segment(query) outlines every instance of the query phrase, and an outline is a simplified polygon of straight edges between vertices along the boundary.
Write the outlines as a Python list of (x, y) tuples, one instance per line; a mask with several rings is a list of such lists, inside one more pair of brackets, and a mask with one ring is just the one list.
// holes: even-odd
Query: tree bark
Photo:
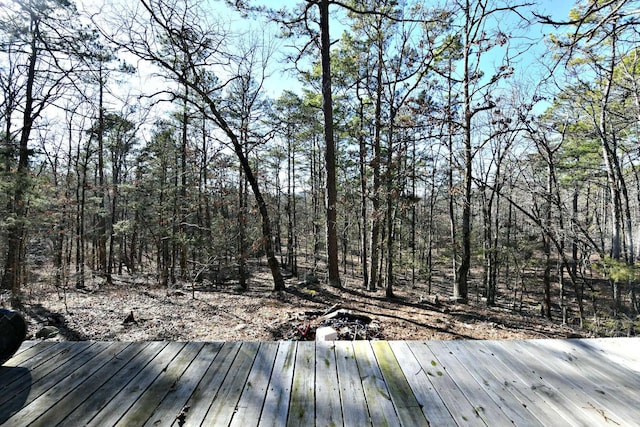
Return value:
[(24, 243), (26, 239), (26, 231), (25, 224), (27, 213), (27, 201), (24, 197), (28, 187), (30, 150), (28, 146), (34, 121), (34, 90), (38, 57), (37, 35), (39, 34), (39, 20), (35, 15), (31, 14), (30, 30), (31, 34), (30, 49), (25, 86), (24, 110), (22, 116), (22, 128), (19, 143), (19, 156), (13, 193), (13, 198), (9, 211), (14, 215), (14, 220), (8, 228), (7, 252), (5, 266), (0, 288), (12, 291), (12, 303), (19, 304), (18, 297), (23, 280), (22, 274), (24, 249)]
[(383, 60), (383, 47), (379, 36), (378, 39), (377, 53), (378, 59), (376, 78), (376, 92), (374, 122), (373, 161), (372, 159), (373, 174), (371, 236), (371, 260), (370, 277), (368, 291), (375, 291), (379, 280), (380, 247), (379, 246), (381, 230), (381, 205), (380, 201), (381, 185), (381, 139), (382, 117), (382, 98), (383, 86), (382, 82), (383, 72), (382, 66)]
[(364, 102), (358, 93), (359, 103), (359, 131), (358, 135), (359, 147), (359, 166), (361, 193), (361, 209), (360, 213), (362, 226), (361, 227), (361, 261), (363, 280), (363, 287), (368, 290), (369, 286), (368, 257), (368, 225), (367, 206), (367, 182), (366, 167), (367, 149), (365, 141), (364, 128)]
[(324, 115), (324, 131), (326, 174), (326, 200), (327, 254), (328, 281), (330, 286), (341, 287), (339, 271), (337, 227), (337, 198), (336, 175), (335, 145), (333, 127), (333, 111), (331, 77), (330, 56), (329, 10), (329, 0), (320, 0), (318, 4), (320, 16), (321, 48), (322, 80), (322, 94), (323, 98), (322, 107)]

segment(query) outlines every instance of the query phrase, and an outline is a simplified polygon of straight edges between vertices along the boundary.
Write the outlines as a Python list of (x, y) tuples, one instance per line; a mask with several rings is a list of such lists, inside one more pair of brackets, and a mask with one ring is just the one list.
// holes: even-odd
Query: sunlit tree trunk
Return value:
[(378, 37), (377, 44), (377, 54), (378, 60), (376, 74), (374, 125), (373, 154), (372, 164), (373, 174), (372, 203), (371, 236), (371, 260), (370, 277), (368, 290), (375, 291), (377, 288), (379, 280), (379, 266), (381, 258), (380, 252), (381, 226), (382, 221), (381, 202), (381, 163), (382, 159), (381, 148), (382, 115), (383, 75), (383, 49), (381, 37)]
[(333, 124), (333, 111), (331, 77), (330, 54), (329, 13), (329, 0), (320, 0), (318, 3), (320, 18), (321, 46), (322, 84), (322, 90), (323, 100), (322, 107), (324, 115), (324, 134), (326, 169), (326, 211), (327, 243), (327, 258), (328, 280), (330, 286), (341, 287), (339, 271), (337, 227), (337, 197), (336, 174), (336, 160)]
[(368, 193), (366, 165), (367, 157), (367, 146), (365, 140), (364, 105), (364, 101), (358, 92), (359, 106), (359, 127), (358, 131), (359, 157), (360, 190), (361, 194), (360, 202), (361, 242), (361, 258), (360, 256), (363, 280), (363, 287), (368, 290), (369, 287), (368, 252), (368, 211), (367, 207), (368, 201)]

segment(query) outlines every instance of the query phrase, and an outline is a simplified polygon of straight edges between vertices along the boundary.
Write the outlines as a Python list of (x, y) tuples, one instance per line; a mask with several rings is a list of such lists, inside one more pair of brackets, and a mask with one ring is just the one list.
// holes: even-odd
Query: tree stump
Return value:
[(19, 348), (26, 337), (27, 327), (26, 323), (22, 315), (15, 311), (4, 309), (0, 309), (0, 365), (12, 357)]

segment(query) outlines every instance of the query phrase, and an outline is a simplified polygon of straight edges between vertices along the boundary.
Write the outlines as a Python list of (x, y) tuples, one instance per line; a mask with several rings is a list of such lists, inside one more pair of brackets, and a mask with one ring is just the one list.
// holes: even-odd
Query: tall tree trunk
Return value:
[(427, 250), (427, 264), (428, 294), (432, 294), (433, 278), (433, 257), (434, 235), (434, 213), (437, 200), (436, 189), (436, 167), (432, 167), (430, 192), (429, 203), (428, 227)]
[(20, 133), (18, 166), (16, 172), (13, 193), (13, 199), (10, 203), (9, 211), (14, 217), (8, 228), (7, 251), (5, 266), (0, 288), (12, 291), (12, 304), (18, 305), (21, 286), (24, 280), (22, 273), (23, 269), (24, 247), (26, 240), (26, 229), (25, 225), (28, 209), (28, 205), (25, 194), (28, 188), (29, 174), (29, 163), (30, 151), (28, 145), (35, 118), (34, 105), (34, 94), (36, 74), (36, 67), (38, 60), (37, 33), (39, 35), (39, 19), (31, 13), (30, 32), (32, 36), (25, 84), (24, 110), (22, 114), (22, 128)]
[(185, 84), (184, 90), (185, 94), (183, 109), (181, 128), (181, 148), (180, 153), (181, 159), (180, 170), (181, 174), (180, 181), (180, 201), (179, 206), (180, 214), (179, 218), (180, 222), (179, 230), (180, 236), (180, 276), (182, 279), (189, 277), (188, 266), (187, 261), (188, 257), (187, 240), (187, 212), (189, 208), (187, 203), (188, 151), (188, 137), (189, 115), (188, 103), (189, 87)]
[[(238, 185), (238, 256), (238, 264), (239, 284), (241, 288), (246, 290), (248, 288), (247, 281), (246, 261), (248, 257), (247, 238), (247, 232), (246, 228), (248, 220), (247, 214), (248, 208), (247, 181), (245, 168), (241, 165), (239, 170)], [(241, 123), (240, 136), (239, 141), (242, 147), (244, 155), (248, 163), (248, 125), (243, 117)]]
[(393, 133), (394, 129), (395, 114), (394, 107), (391, 107), (391, 112), (389, 122), (387, 156), (386, 162), (387, 166), (385, 181), (386, 181), (386, 232), (387, 236), (386, 245), (386, 281), (385, 294), (387, 298), (394, 298), (394, 293), (393, 289), (394, 283), (394, 253), (395, 227), (395, 204), (397, 200), (396, 194), (397, 190), (394, 186), (393, 143), (394, 139)]
[(379, 279), (380, 250), (379, 245), (381, 234), (381, 205), (380, 201), (381, 189), (381, 139), (382, 117), (382, 101), (383, 85), (382, 81), (383, 73), (383, 51), (382, 42), (378, 41), (377, 51), (378, 59), (376, 78), (376, 93), (374, 122), (373, 161), (372, 159), (373, 169), (372, 208), (371, 233), (371, 270), (368, 290), (372, 291), (376, 290)]
[(551, 271), (552, 267), (551, 262), (551, 235), (552, 205), (551, 201), (553, 197), (553, 184), (554, 176), (552, 163), (552, 159), (550, 156), (548, 160), (547, 181), (547, 197), (549, 201), (547, 205), (544, 219), (545, 223), (545, 230), (543, 236), (543, 247), (545, 258), (543, 284), (543, 312), (546, 317), (551, 320), (552, 316), (551, 309)]
[(288, 129), (287, 132), (287, 202), (286, 206), (287, 220), (287, 263), (292, 275), (298, 276), (297, 265), (297, 247), (296, 214), (296, 201), (295, 197), (296, 192), (295, 179), (295, 155), (293, 147), (293, 137)]
[(77, 147), (76, 160), (77, 179), (78, 181), (76, 192), (77, 203), (76, 212), (76, 257), (75, 264), (76, 280), (75, 287), (81, 289), (85, 287), (85, 273), (86, 253), (85, 236), (86, 238), (85, 227), (86, 197), (87, 181), (87, 171), (90, 153), (91, 140), (89, 140), (85, 148), (84, 153), (85, 157), (81, 159), (81, 154), (80, 143)]
[(416, 238), (417, 236), (416, 226), (417, 204), (416, 202), (417, 198), (417, 192), (416, 183), (417, 179), (416, 162), (416, 141), (414, 137), (412, 137), (411, 164), (411, 231), (410, 229), (411, 237), (411, 287), (415, 289), (416, 283), (417, 246)]
[(464, 76), (462, 84), (463, 92), (463, 115), (462, 120), (464, 152), (464, 169), (462, 201), (461, 236), (461, 257), (453, 292), (454, 298), (465, 303), (468, 299), (468, 277), (471, 259), (471, 230), (472, 174), (472, 132), (471, 127), (473, 112), (471, 90), (471, 81), (472, 77), (470, 68), (471, 42), (470, 1), (467, 0), (465, 9), (466, 17), (464, 43), (468, 44), (463, 50), (463, 70)]
[[(618, 162), (617, 153), (609, 135), (608, 120), (608, 115), (609, 99), (613, 83), (614, 73), (616, 65), (616, 40), (615, 31), (612, 32), (611, 47), (611, 59), (608, 67), (600, 105), (600, 114), (598, 120), (598, 128), (605, 166), (607, 174), (610, 197), (610, 205), (612, 222), (611, 251), (611, 257), (615, 260), (619, 260), (622, 255), (622, 206), (621, 191), (618, 180), (618, 175), (616, 169)], [(621, 307), (621, 283), (617, 280), (611, 279), (613, 294), (614, 314), (617, 314)]]
[[(246, 179), (253, 192), (262, 221), (262, 241), (269, 267), (273, 278), (275, 291), (281, 291), (285, 289), (285, 285), (277, 258), (274, 249), (273, 237), (267, 204), (264, 199), (256, 178), (252, 170), (247, 157), (245, 154), (244, 149), (237, 136), (229, 126), (223, 116), (221, 115), (212, 99), (205, 97), (205, 100), (216, 120), (218, 125), (231, 141), (236, 155), (239, 160)], [(202, 96), (207, 94), (200, 93)]]
[[(457, 281), (457, 269), (458, 253), (457, 230), (456, 212), (455, 207), (454, 174), (454, 133), (455, 129), (454, 125), (453, 86), (451, 79), (448, 79), (448, 91), (447, 95), (448, 103), (446, 107), (448, 135), (447, 137), (448, 147), (448, 166), (447, 170), (448, 188), (448, 209), (450, 233), (450, 241), (452, 253), (451, 257), (453, 280), (455, 284)], [(452, 66), (452, 60), (449, 58), (449, 70)]]
[(274, 167), (275, 176), (274, 180), (275, 182), (276, 204), (276, 215), (274, 221), (276, 229), (274, 233), (275, 245), (275, 250), (280, 256), (280, 263), (287, 263), (283, 258), (282, 243), (282, 229), (281, 225), (282, 221), (282, 190), (280, 180), (281, 159), (278, 154), (276, 154), (277, 158), (275, 168)]
[(102, 71), (102, 64), (100, 64), (99, 73), (98, 125), (97, 131), (98, 155), (97, 176), (98, 174), (98, 189), (102, 202), (102, 207), (104, 213), (97, 215), (97, 222), (96, 233), (97, 241), (97, 270), (104, 274), (109, 285), (111, 282), (110, 271), (108, 271), (107, 248), (107, 213), (110, 213), (109, 194), (106, 186), (104, 174), (104, 144), (105, 122), (104, 99), (104, 84)]
[(246, 181), (243, 168), (241, 167), (239, 171), (238, 194), (238, 264), (239, 284), (241, 288), (246, 290), (248, 286), (246, 280), (247, 273), (246, 272), (247, 245), (246, 240), (247, 206)]
[(462, 302), (468, 301), (468, 277), (471, 259), (471, 213), (472, 191), (472, 157), (471, 134), (471, 114), (469, 109), (471, 100), (468, 96), (468, 85), (465, 83), (465, 102), (464, 149), (464, 168), (463, 205), (461, 223), (461, 236), (462, 242), (461, 249), (461, 258), (457, 273), (457, 279), (454, 283), (454, 298)]
[(339, 271), (337, 227), (337, 197), (336, 174), (336, 158), (333, 125), (333, 114), (331, 77), (330, 54), (329, 11), (329, 0), (320, 0), (318, 3), (320, 18), (322, 75), (322, 92), (323, 98), (322, 107), (324, 115), (324, 133), (326, 168), (326, 201), (327, 253), (328, 281), (330, 286), (341, 287)]
[(318, 259), (320, 255), (320, 218), (321, 189), (321, 169), (317, 157), (320, 157), (317, 146), (318, 142), (316, 138), (313, 137), (311, 155), (311, 177), (312, 211), (312, 233), (313, 237), (312, 242), (312, 255), (313, 259), (312, 264), (312, 271), (316, 271)]
[(359, 105), (359, 130), (358, 134), (359, 148), (359, 164), (361, 199), (360, 222), (361, 220), (361, 261), (363, 281), (363, 287), (368, 290), (369, 286), (368, 257), (368, 240), (367, 195), (367, 180), (366, 169), (367, 149), (364, 132), (364, 102), (358, 93)]
[(206, 124), (206, 118), (203, 114), (202, 121), (202, 151), (201, 176), (202, 203), (204, 208), (204, 227), (208, 245), (207, 249), (211, 249), (212, 237), (212, 219), (209, 193), (208, 158), (208, 150)]

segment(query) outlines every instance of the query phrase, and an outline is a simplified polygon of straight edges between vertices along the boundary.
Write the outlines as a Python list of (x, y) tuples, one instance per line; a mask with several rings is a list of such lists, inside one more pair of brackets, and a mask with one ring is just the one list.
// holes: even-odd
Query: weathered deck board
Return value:
[(420, 406), (396, 358), (387, 341), (373, 341), (371, 343), (379, 366), (390, 395), (391, 400), (402, 425), (407, 427), (414, 426), (428, 426), (428, 422), (421, 410)]
[(365, 341), (355, 341), (353, 344), (355, 356), (368, 407), (372, 425), (377, 426), (381, 425), (388, 426), (397, 426), (401, 425), (399, 420), (396, 415), (387, 385), (384, 380), (370, 343)]
[(262, 407), (254, 404), (253, 401), (264, 401), (272, 374), (277, 348), (277, 343), (273, 342), (261, 344), (256, 356), (256, 360), (249, 374), (243, 391), (239, 401), (236, 407), (236, 411), (231, 424), (232, 427), (245, 427), (257, 425), (260, 418)]
[[(620, 399), (613, 387), (606, 386), (608, 381), (619, 383), (623, 381), (623, 370), (609, 379), (601, 377), (597, 379), (599, 367), (606, 368), (607, 360), (600, 359), (590, 370), (584, 371), (574, 366), (573, 361), (562, 358), (562, 354), (552, 349), (549, 342), (519, 342), (518, 345), (528, 348), (530, 353), (536, 354), (539, 359), (544, 360), (549, 369), (562, 374), (560, 377), (564, 384), (575, 388), (578, 394), (584, 398), (582, 409), (586, 408), (588, 412), (595, 414), (598, 421), (608, 420), (617, 425), (637, 425), (638, 420), (633, 418), (633, 412), (628, 410), (628, 397)], [(627, 388), (632, 391), (631, 396), (637, 400), (637, 394), (632, 390), (640, 386), (640, 379), (633, 382), (635, 386), (629, 384)], [(596, 355), (592, 359), (599, 359)]]
[(490, 350), (506, 365), (510, 368), (512, 375), (517, 377), (535, 394), (556, 410), (569, 425), (598, 425), (602, 420), (597, 418), (596, 414), (588, 412), (584, 398), (587, 397), (582, 394), (571, 385), (564, 372), (558, 372), (549, 366), (549, 361), (539, 357), (522, 348), (517, 341), (512, 341), (508, 347), (499, 342), (486, 343)]
[(159, 374), (151, 384), (147, 387), (134, 404), (118, 421), (116, 425), (123, 427), (130, 426), (138, 426), (143, 425), (152, 415), (168, 393), (175, 389), (187, 368), (191, 363), (204, 345), (203, 343), (189, 343), (180, 348), (179, 352)]
[(467, 401), (471, 403), (476, 417), (480, 418), (484, 423), (491, 426), (496, 425), (511, 425), (516, 420), (511, 420), (503, 410), (500, 404), (493, 400), (491, 396), (487, 391), (487, 384), (480, 378), (475, 363), (468, 365), (462, 363), (451, 350), (444, 341), (428, 343), (431, 350), (439, 361), (443, 369), (465, 396)]
[[(607, 353), (598, 352), (594, 354), (584, 341), (570, 340), (544, 340), (544, 347), (549, 351), (553, 351), (552, 357), (559, 358), (577, 370), (589, 374), (584, 376), (596, 384), (598, 388), (616, 397), (620, 393), (630, 395), (640, 402), (640, 359), (636, 362), (637, 371), (631, 370), (625, 367), (621, 368), (610, 362), (607, 357)], [(640, 347), (636, 351), (632, 356), (640, 355)]]
[(341, 406), (344, 425), (351, 426), (364, 426), (371, 425), (367, 403), (365, 399), (364, 389), (358, 369), (352, 342), (350, 341), (334, 341), (336, 352), (336, 364), (338, 379), (340, 386)]
[(279, 427), (286, 425), (289, 407), (293, 377), (293, 369), (297, 347), (296, 343), (292, 342), (281, 342), (278, 346), (278, 351), (276, 355), (272, 376), (266, 396), (259, 422), (260, 427)]
[(244, 388), (247, 387), (247, 379), (261, 343), (253, 342), (243, 342), (230, 368), (229, 373), (221, 385), (203, 422), (204, 425), (214, 425), (214, 422), (223, 425), (229, 425), (233, 417)]
[(315, 343), (311, 342), (298, 342), (294, 368), (293, 379), (287, 425), (292, 427), (313, 425), (315, 418), (315, 364), (316, 364), (314, 351)]
[[(91, 402), (98, 402), (96, 390), (108, 381), (117, 372), (133, 359), (147, 345), (133, 345), (129, 343), (116, 344), (110, 347), (115, 354), (112, 358), (105, 357), (104, 360), (100, 360), (95, 364), (98, 369), (90, 375), (87, 371), (84, 377), (84, 382), (72, 389), (65, 382), (59, 383), (69, 391), (63, 398), (51, 396), (51, 403), (48, 410), (43, 410), (43, 414), (47, 414), (35, 420), (35, 422), (31, 425), (45, 427), (60, 423), (90, 396), (92, 396)], [(123, 346), (123, 351), (117, 352)]]
[[(512, 416), (516, 425), (539, 425), (550, 426), (558, 423), (559, 414), (555, 411), (536, 395), (532, 393), (527, 385), (519, 381), (513, 372), (507, 366), (502, 364), (491, 352), (487, 351), (480, 341), (475, 342), (465, 342), (466, 346), (459, 346), (455, 343), (447, 343), (447, 345), (458, 348), (457, 355), (465, 365), (472, 366), (482, 374), (490, 377), (485, 384), (488, 387), (495, 387), (499, 389), (498, 393), (492, 393), (493, 396), (497, 395), (500, 400), (504, 399), (505, 403), (502, 407)], [(525, 407), (528, 411), (521, 411)], [(513, 415), (514, 411), (517, 415)]]
[(184, 425), (257, 426), (310, 425), (327, 426), (513, 425), (522, 426), (559, 425), (637, 426), (640, 414), (640, 338), (611, 339), (500, 341), (403, 342), (368, 341), (316, 343), (312, 342), (142, 343), (97, 342), (73, 343), (28, 342), (0, 370), (0, 425), (13, 426), (95, 425), (158, 426)]
[(189, 409), (182, 414), (176, 414), (176, 417), (184, 414), (184, 426), (198, 426), (202, 424), (213, 402), (213, 398), (217, 393), (227, 375), (230, 371), (230, 368), (242, 344), (238, 342), (229, 342), (224, 344), (216, 356), (209, 368), (203, 375), (202, 379), (184, 406)]
[(315, 364), (316, 374), (315, 372), (316, 425), (323, 426), (332, 426), (343, 425), (343, 420), (341, 407), (340, 388), (337, 367), (335, 345), (333, 342), (318, 342), (315, 347)]
[(390, 343), (396, 358), (410, 385), (426, 419), (433, 425), (445, 425), (451, 422), (452, 416), (435, 388), (434, 388), (428, 375), (422, 368), (420, 364), (412, 354), (406, 342), (400, 341), (395, 341)]
[(434, 388), (449, 410), (452, 417), (452, 422), (459, 425), (484, 426), (485, 424), (476, 413), (474, 404), (468, 400), (464, 389), (460, 389), (456, 383), (450, 376), (445, 367), (431, 350), (428, 342), (409, 342), (409, 347), (420, 365), (423, 372), (425, 372)]
[(106, 348), (107, 343), (79, 343), (75, 347), (66, 342), (63, 349), (44, 363), (41, 364), (32, 371), (33, 380), (29, 383), (19, 380), (13, 381), (12, 383), (3, 394), (4, 403), (0, 407), (0, 412), (4, 411), (7, 405), (11, 405), (11, 400), (8, 400), (12, 394), (20, 394), (26, 387), (30, 387), (29, 394), (23, 403), (29, 407), (31, 403), (47, 391), (57, 383), (65, 379), (66, 377), (82, 367), (87, 361)]
[[(508, 387), (508, 381), (504, 378), (499, 378), (490, 370), (491, 364), (482, 363), (478, 355), (470, 350), (469, 346), (461, 346), (459, 342), (450, 341), (441, 343), (445, 345), (444, 352), (448, 348), (451, 353), (459, 362), (462, 366), (474, 368), (468, 370), (471, 376), (478, 384), (475, 391), (480, 394), (486, 394), (492, 401), (490, 405), (498, 409), (500, 416), (504, 415), (516, 425), (523, 426), (540, 426), (544, 425), (538, 418), (534, 412), (533, 417), (529, 414), (525, 415), (521, 409), (526, 404), (513, 393)], [(499, 425), (497, 420), (493, 422), (489, 422), (490, 425)], [(499, 421), (504, 423), (504, 419)], [(478, 402), (482, 399), (476, 399)]]
[(110, 346), (105, 343), (99, 343), (102, 345), (95, 345), (82, 353), (81, 357), (77, 357), (77, 369), (73, 370), (72, 366), (61, 366), (59, 375), (52, 377), (48, 384), (51, 386), (39, 396), (22, 408), (19, 415), (16, 418), (16, 422), (25, 425), (31, 424), (44, 413), (50, 410), (50, 407), (63, 400), (66, 394), (71, 390), (76, 390), (85, 381), (86, 377), (90, 376), (100, 368), (104, 360), (109, 360), (122, 351), (126, 344), (118, 343)]
[(202, 347), (195, 360), (191, 363), (178, 382), (172, 386), (160, 405), (156, 409), (145, 425), (149, 427), (160, 425), (171, 425), (178, 418), (190, 397), (202, 378), (203, 374), (209, 367), (222, 347), (222, 343), (215, 343), (212, 345), (207, 345)]
[(178, 352), (184, 347), (184, 343), (180, 343), (170, 342), (160, 352), (141, 369), (137, 373), (124, 388), (112, 399), (100, 411), (88, 424), (89, 427), (98, 427), (108, 425), (114, 425), (132, 409), (131, 412), (135, 418), (138, 412), (135, 406), (140, 398), (161, 374), (169, 369), (169, 365)]
[[(91, 390), (86, 390), (85, 400), (78, 405), (75, 410), (65, 418), (63, 424), (70, 425), (80, 425), (85, 424), (90, 420), (112, 400), (116, 399), (123, 394), (124, 387), (144, 369), (167, 344), (163, 342), (155, 342), (147, 345), (141, 343), (139, 352), (130, 360), (116, 372), (114, 376), (110, 378), (105, 382), (101, 382), (99, 377), (95, 379), (91, 378), (87, 380), (93, 386)], [(45, 415), (42, 421), (43, 426), (50, 425)], [(119, 364), (114, 364), (114, 370), (118, 368)], [(131, 344), (135, 346), (138, 344)]]

